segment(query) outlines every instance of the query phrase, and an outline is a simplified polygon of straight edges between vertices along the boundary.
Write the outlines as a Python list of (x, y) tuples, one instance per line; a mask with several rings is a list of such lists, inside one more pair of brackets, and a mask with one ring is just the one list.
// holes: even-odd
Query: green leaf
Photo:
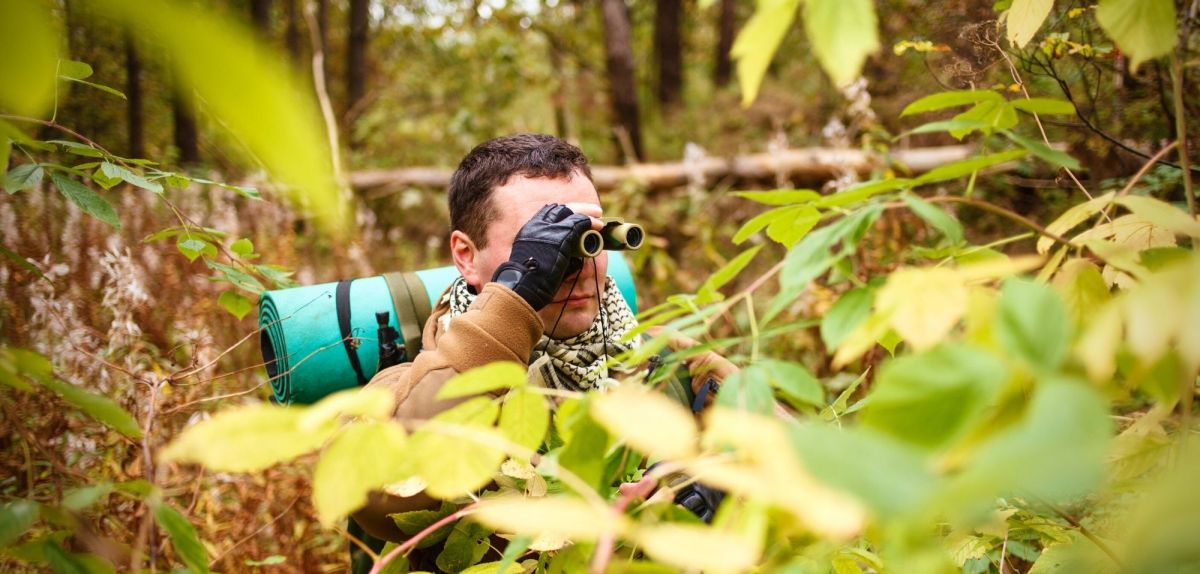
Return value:
[(968, 346), (947, 346), (943, 345), (921, 354), (905, 356), (891, 361), (883, 367), (863, 414), (863, 422), (896, 438), (920, 446), (934, 448), (948, 444), (963, 434), (971, 423), (983, 415), (998, 395), (1008, 375), (1004, 364), (991, 354)]
[[(440, 520), (454, 513), (457, 508), (452, 502), (443, 502), (438, 511), (429, 510), (413, 511), (389, 515), (401, 532), (408, 536), (414, 536)], [(417, 543), (416, 548), (425, 548), (439, 544), (449, 535), (455, 523), (449, 523), (440, 527)]]
[(87, 187), (58, 172), (51, 172), (50, 176), (55, 185), (62, 195), (77, 205), (85, 212), (117, 229), (121, 228), (119, 218), (113, 206), (105, 199)]
[(221, 293), (218, 299), (218, 304), (233, 316), (240, 320), (253, 309), (253, 304), (246, 296), (234, 291), (226, 291)]
[(1101, 479), (1111, 430), (1108, 403), (1083, 381), (1054, 379), (1042, 383), (1037, 389), (1023, 419), (979, 447), (958, 476), (953, 479), (941, 493), (941, 507), (961, 516), (973, 514), (979, 517), (994, 507), (996, 497), (1012, 494), (1055, 502), (1061, 502), (1085, 493)]
[(460, 373), (445, 383), (438, 391), (435, 398), (440, 399), (449, 399), (472, 395), (478, 395), (501, 389), (513, 388), (525, 385), (527, 378), (527, 369), (511, 361), (497, 361)]
[(769, 381), (770, 373), (764, 368), (758, 368), (755, 364), (740, 370), (725, 378), (717, 395), (716, 404), (723, 407), (765, 415), (771, 415), (774, 405), (774, 400)]
[(1172, 50), (1177, 40), (1175, 4), (1172, 0), (1101, 0), (1096, 9), (1096, 19), (1102, 28), (1130, 58), (1130, 69), (1135, 73), (1141, 63), (1167, 54)]
[(261, 566), (282, 564), (286, 562), (286, 557), (279, 555), (271, 555), (261, 560), (245, 559), (244, 564), (248, 566)]
[(901, 178), (864, 182), (847, 188), (832, 195), (824, 196), (813, 204), (818, 208), (841, 207), (860, 202), (879, 194), (897, 190), (912, 185), (912, 180)]
[(13, 194), (21, 190), (35, 189), (41, 184), (44, 172), (42, 167), (38, 164), (29, 163), (20, 165), (12, 169), (6, 174), (4, 187), (7, 193)]
[(988, 125), (977, 120), (970, 120), (958, 119), (956, 120), (945, 120), (929, 122), (902, 134), (896, 138), (898, 139), (903, 136), (927, 133), (942, 132), (953, 132), (960, 133), (964, 130), (968, 132), (977, 130), (981, 131), (988, 128)]
[(41, 117), (54, 98), (56, 81), (55, 77), (56, 57), (60, 35), (48, 7), (38, 0), (6, 0), (0, 3), (0, 56), (0, 99), (0, 107), (22, 116)]
[(82, 80), (92, 76), (93, 70), (91, 66), (84, 62), (72, 60), (60, 59), (57, 64), (59, 77), (66, 79), (71, 79)]
[(210, 257), (217, 257), (216, 247), (201, 239), (180, 234), (176, 242), (176, 246), (179, 252), (182, 254), (191, 262), (203, 255)]
[(62, 501), (62, 505), (65, 509), (76, 512), (86, 509), (114, 490), (112, 484), (98, 484), (90, 486), (73, 489), (65, 493)]
[(788, 401), (795, 406), (806, 405), (820, 407), (824, 406), (825, 402), (824, 389), (814, 376), (802, 365), (798, 363), (780, 360), (766, 359), (748, 368), (763, 370), (770, 385), (780, 390)]
[(230, 246), (231, 251), (241, 257), (246, 258), (254, 254), (254, 248), (252, 242), (246, 238), (240, 238), (232, 243)]
[(173, 77), (197, 96), (220, 125), (230, 130), (282, 185), (294, 203), (316, 218), (321, 228), (336, 235), (344, 232), (349, 212), (341, 200), (333, 175), (333, 164), (320, 113), (312, 90), (305, 89), (298, 76), (293, 76), (290, 62), (276, 54), (256, 37), (251, 29), (228, 14), (197, 3), (175, 0), (148, 2), (140, 0), (95, 0), (95, 11), (123, 24), (134, 38), (141, 39), (173, 67)]
[(79, 79), (69, 78), (64, 78), (64, 79), (87, 86), (120, 98), (124, 100), (128, 98), (126, 96), (123, 92), (108, 86)]
[(1031, 113), (1042, 115), (1075, 115), (1076, 111), (1075, 106), (1068, 101), (1050, 98), (1038, 97), (1019, 99), (1010, 102), (1013, 108)]
[(521, 387), (510, 391), (504, 400), (499, 419), (499, 427), (509, 441), (536, 452), (544, 440), (550, 422), (550, 414), (546, 404), (546, 399), (540, 394)]
[(205, 264), (210, 268), (220, 273), (209, 279), (215, 281), (227, 281), (235, 286), (246, 290), (256, 294), (260, 294), (265, 290), (261, 283), (254, 277), (234, 267), (217, 262), (211, 259), (205, 259)]
[(873, 0), (806, 0), (803, 5), (805, 30), (819, 63), (837, 86), (846, 86), (859, 77), (866, 57), (879, 49), (878, 27)]
[(412, 476), (413, 465), (406, 452), (406, 434), (400, 423), (391, 421), (366, 421), (349, 424), (325, 448), (313, 472), (313, 502), (322, 525), (328, 527), (366, 504), (368, 492)]
[(1003, 134), (1011, 140), (1024, 148), (1037, 157), (1053, 165), (1070, 169), (1075, 170), (1081, 169), (1079, 162), (1068, 153), (1056, 150), (1051, 148), (1042, 142), (1030, 139), (1008, 130), (1003, 130)]
[[(998, 97), (996, 100), (983, 102), (966, 111), (954, 116), (953, 120), (964, 121), (973, 121), (983, 123), (985, 127), (979, 129), (982, 133), (989, 134), (993, 131), (1011, 128), (1017, 125), (1019, 120), (1016, 110), (1008, 101)], [(950, 130), (950, 135), (958, 139), (962, 139), (966, 135), (972, 132), (974, 128), (969, 129)]]
[(13, 262), (20, 267), (44, 280), (52, 283), (51, 280), (26, 258), (0, 245), (0, 254)]
[(1036, 368), (1051, 371), (1058, 367), (1066, 355), (1070, 344), (1072, 328), (1065, 305), (1056, 293), (1046, 285), (1018, 279), (1010, 279), (1004, 282), (996, 324), (996, 335), (1005, 348)]
[(186, 517), (166, 503), (159, 503), (154, 510), (156, 520), (170, 538), (178, 556), (191, 572), (197, 574), (208, 573), (208, 552), (200, 540), (194, 527)]
[(962, 160), (934, 168), (916, 179), (916, 185), (922, 185), (937, 182), (954, 180), (963, 177), (992, 166), (1015, 160), (1026, 155), (1026, 151), (1022, 149), (1016, 149)]
[(0, 133), (0, 168), (7, 167), (9, 162), (12, 148), (12, 141), (5, 135)]
[(475, 522), (468, 520), (458, 520), (447, 539), (441, 553), (435, 559), (436, 564), (443, 572), (462, 572), (482, 559), (489, 547), (489, 539), (490, 531), (485, 527)]
[(882, 517), (887, 518), (924, 511), (926, 500), (936, 491), (938, 484), (930, 463), (920, 451), (892, 437), (867, 428), (844, 426), (840, 429), (816, 423), (792, 426), (789, 432), (792, 445), (807, 469), (814, 477), (828, 486), (854, 495)]
[(1003, 97), (991, 90), (962, 90), (942, 92), (923, 97), (911, 103), (901, 112), (901, 116), (906, 116), (976, 103), (1002, 101)]
[(524, 571), (519, 565), (515, 564), (516, 560), (527, 551), (532, 541), (532, 537), (527, 535), (518, 535), (511, 540), (504, 550), (501, 561), (494, 563), (480, 564), (475, 568), (480, 568), (494, 564), (496, 565), (495, 570), (479, 570), (480, 574), (505, 573), (513, 572), (513, 574), (519, 574)]
[(257, 404), (220, 411), (209, 419), (188, 427), (161, 451), (162, 460), (200, 463), (212, 470), (228, 472), (250, 472), (265, 469), (277, 463), (289, 460), (318, 448), (333, 434), (337, 424), (331, 421), (315, 426), (299, 424), (306, 413), (304, 409), (264, 404)]
[(851, 290), (842, 295), (834, 305), (827, 311), (820, 324), (820, 334), (827, 349), (834, 349), (869, 316), (874, 297), (874, 290), (867, 287), (860, 287)]
[(778, 206), (809, 202), (820, 197), (819, 193), (813, 190), (787, 189), (778, 189), (780, 190), (764, 191), (735, 192), (735, 195), (761, 204)]
[(114, 401), (104, 396), (92, 393), (74, 385), (68, 384), (50, 375), (39, 380), (43, 386), (55, 393), (90, 417), (124, 435), (137, 440), (142, 437), (142, 432), (133, 416)]
[[(493, 562), (481, 563), (466, 569), (461, 572), (461, 574), (521, 574), (525, 569), (519, 564), (509, 564), (505, 567), (503, 561), (498, 562)], [(509, 543), (509, 547), (512, 548), (515, 541)]]
[(953, 245), (961, 244), (964, 239), (964, 231), (959, 221), (941, 209), (913, 195), (906, 194), (901, 197), (913, 212), (930, 225), (942, 233)]
[(778, 218), (787, 213), (788, 207), (780, 207), (766, 211), (755, 216), (742, 225), (732, 238), (732, 242), (738, 246), (751, 236), (765, 228)]
[[(563, 423), (569, 433), (559, 432), (567, 442), (559, 454), (558, 461), (560, 465), (578, 476), (593, 488), (600, 489), (607, 477), (603, 477), (604, 465), (603, 457), (597, 454), (607, 452), (610, 437), (605, 431), (588, 413), (590, 409), (585, 403), (582, 408), (569, 418), (569, 422)], [(556, 421), (562, 418), (561, 408), (556, 417)]]
[[(482, 443), (495, 438), (493, 425), (500, 410), (493, 400), (483, 397), (476, 397), (439, 414), (433, 420), (446, 424), (456, 425), (458, 431), (454, 434), (423, 427), (410, 438), (409, 456), (416, 462), (420, 476), (426, 482), (426, 493), (435, 498), (449, 500), (471, 493), (486, 485), (504, 459), (504, 452)], [(445, 453), (456, 453), (448, 458)]]
[(99, 167), (100, 171), (106, 176), (111, 179), (119, 179), (140, 188), (162, 195), (164, 190), (161, 184), (156, 182), (150, 181), (144, 177), (133, 172), (121, 166), (105, 161)]
[(0, 548), (6, 548), (15, 542), (33, 525), (39, 514), (39, 505), (32, 501), (19, 499), (0, 507)]
[(772, 58), (793, 23), (801, 0), (758, 0), (755, 12), (739, 33), (730, 52), (730, 56), (737, 61), (737, 73), (742, 91), (742, 105), (747, 108), (756, 98), (763, 79)]
[(56, 542), (48, 541), (42, 545), (43, 555), (55, 574), (98, 574), (81, 558), (84, 555), (69, 553)]
[(1007, 39), (1016, 49), (1024, 48), (1036, 33), (1050, 13), (1053, 6), (1054, 0), (1013, 0), (1006, 19), (1007, 33)]
[(821, 219), (821, 213), (814, 207), (807, 204), (784, 208), (785, 212), (773, 220), (767, 228), (767, 235), (772, 239), (789, 248), (811, 231)]
[(82, 157), (99, 158), (105, 157), (104, 153), (100, 150), (90, 145), (80, 143), (66, 140), (48, 140), (44, 143), (50, 144), (54, 144), (62, 148), (65, 152)]
[(744, 251), (737, 256), (708, 278), (696, 292), (700, 295), (708, 294), (711, 296), (716, 294), (719, 289), (737, 276), (753, 259), (762, 248), (763, 246), (759, 245)]

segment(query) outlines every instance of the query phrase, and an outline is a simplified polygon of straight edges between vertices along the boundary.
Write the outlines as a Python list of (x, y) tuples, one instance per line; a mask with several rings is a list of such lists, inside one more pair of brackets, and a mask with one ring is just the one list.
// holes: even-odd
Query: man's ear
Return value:
[(490, 277), (482, 280), (479, 276), (478, 261), (479, 254), (476, 246), (469, 236), (460, 230), (454, 230), (450, 237), (450, 248), (454, 264), (460, 273), (466, 280), (469, 285), (477, 289), (490, 280)]

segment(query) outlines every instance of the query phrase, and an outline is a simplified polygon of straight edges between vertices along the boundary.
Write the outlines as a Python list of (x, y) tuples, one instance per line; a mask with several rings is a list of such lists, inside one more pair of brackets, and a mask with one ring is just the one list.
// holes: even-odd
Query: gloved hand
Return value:
[(718, 507), (726, 495), (724, 491), (694, 481), (677, 491), (674, 501), (700, 518), (703, 522), (711, 524), (713, 518)]
[(550, 204), (543, 207), (520, 229), (515, 238), (509, 260), (501, 265), (493, 276), (492, 281), (509, 287), (527, 302), (536, 310), (540, 310), (552, 301), (565, 276), (582, 268), (582, 258), (570, 256), (573, 244), (592, 226), (591, 218), (577, 214), (564, 205)]

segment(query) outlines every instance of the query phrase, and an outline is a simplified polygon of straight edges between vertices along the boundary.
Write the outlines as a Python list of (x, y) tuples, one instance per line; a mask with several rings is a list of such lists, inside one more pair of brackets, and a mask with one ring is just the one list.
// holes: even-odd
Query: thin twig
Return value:
[(429, 535), (446, 525), (474, 512), (476, 503), (464, 507), (430, 525), (376, 561), (369, 574), (380, 574), (387, 565), (399, 555), (407, 551)]
[(1118, 566), (1119, 570), (1124, 571), (1124, 567), (1123, 563), (1117, 555), (1107, 544), (1078, 521), (1060, 509), (1049, 502), (1044, 501), (1052, 510), (1052, 511), (1075, 528), (1084, 536), (1091, 541)]
[(966, 204), (1010, 219), (1032, 229), (1040, 234), (1066, 246), (1072, 247), (1076, 246), (1065, 238), (1048, 230), (1043, 226), (1023, 216), (1012, 211), (987, 202), (969, 198), (954, 196), (927, 197), (925, 200), (932, 203), (940, 203), (945, 202)]
[(1189, 213), (1194, 218), (1197, 214), (1197, 208), (1194, 188), (1189, 164), (1186, 113), (1183, 98), (1183, 67), (1178, 53), (1173, 53), (1171, 59), (1173, 94), (1173, 101), (1175, 109), (1175, 115), (1176, 131), (1179, 144), (1178, 155), (1179, 161), (1182, 171), (1185, 195)]
[[(645, 498), (652, 492), (657, 484), (657, 480), (654, 476), (647, 474), (639, 482), (620, 490), (620, 496), (612, 503), (611, 512), (618, 517), (623, 514), (631, 502), (636, 498)], [(602, 574), (607, 571), (607, 566), (615, 545), (615, 532), (607, 531), (599, 539), (596, 546), (590, 568), (591, 574)]]
[(338, 183), (339, 190), (344, 190), (344, 176), (342, 172), (337, 124), (328, 92), (324, 70), (324, 51), (320, 36), (319, 25), (316, 18), (316, 11), (314, 3), (310, 1), (305, 4), (304, 14), (308, 27), (313, 50), (312, 63), (314, 87), (326, 126), (332, 159), (332, 166), (335, 179)]

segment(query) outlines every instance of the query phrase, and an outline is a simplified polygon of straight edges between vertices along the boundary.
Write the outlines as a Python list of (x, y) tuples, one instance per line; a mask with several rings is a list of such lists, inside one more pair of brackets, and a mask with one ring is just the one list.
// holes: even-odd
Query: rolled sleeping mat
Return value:
[[(377, 312), (387, 311), (389, 323), (400, 335), (397, 345), (404, 345), (405, 360), (412, 360), (420, 349), (422, 329), (438, 299), (459, 274), (455, 267), (449, 266), (406, 273), (390, 273), (369, 277), (265, 292), (260, 299), (259, 319), (261, 349), (276, 402), (310, 404), (334, 392), (364, 384), (378, 371), (379, 354)], [(636, 292), (629, 265), (621, 253), (609, 252), (608, 271), (635, 315), (637, 311)]]

